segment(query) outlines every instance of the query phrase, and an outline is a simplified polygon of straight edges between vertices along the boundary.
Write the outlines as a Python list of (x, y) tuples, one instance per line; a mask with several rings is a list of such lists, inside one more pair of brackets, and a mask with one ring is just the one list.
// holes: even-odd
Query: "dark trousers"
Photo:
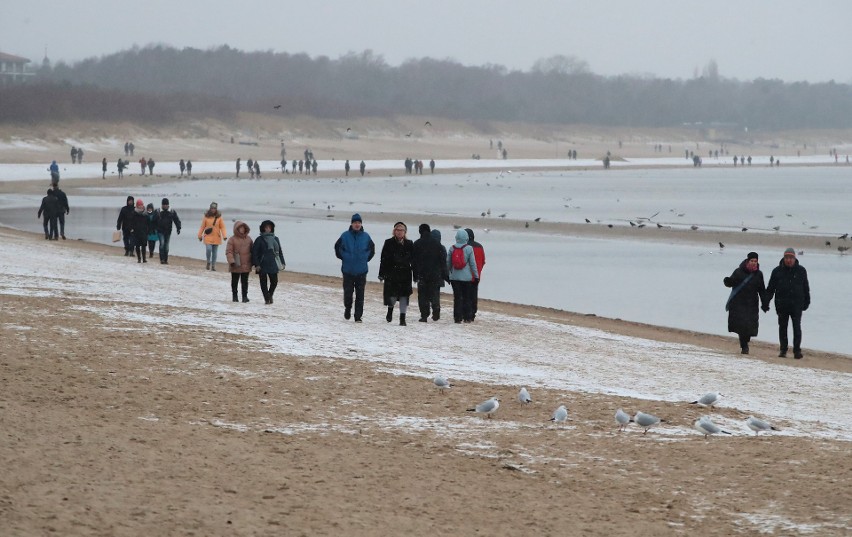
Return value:
[(148, 243), (149, 258), (153, 259), (153, 255), (155, 247), (158, 241), (154, 240), (148, 239), (147, 243)]
[(739, 334), (739, 339), (740, 345), (743, 349), (747, 348), (750, 341), (751, 336), (744, 334)]
[(261, 290), (265, 300), (272, 300), (276, 288), (278, 283), (278, 274), (269, 274), (261, 272), (259, 276)]
[(138, 260), (145, 260), (147, 259), (146, 255), (147, 253), (144, 241), (139, 241), (135, 245), (135, 252)]
[(358, 275), (352, 275), (343, 273), (344, 306), (347, 310), (351, 310), (353, 305), (353, 291), (355, 296), (354, 305), (354, 318), (359, 319), (363, 316), (365, 286), (366, 282), (366, 274)]
[(479, 281), (475, 282), (471, 282), (471, 290), (470, 292), (471, 296), (470, 300), (471, 300), (472, 313), (471, 320), (474, 319), (478, 311), (478, 293)]
[[(248, 285), (248, 278), (249, 274), (247, 272), (243, 273), (235, 273), (231, 272), (231, 286), (232, 292), (235, 298), (237, 296), (238, 288), (238, 280), (241, 285), (242, 297), (247, 297)], [(277, 274), (276, 276), (276, 285), (277, 283)]]
[(788, 348), (788, 325), (790, 320), (792, 320), (793, 330), (793, 344), (794, 352), (799, 352), (801, 348), (802, 331), (801, 330), (801, 323), (802, 311), (797, 312), (786, 312), (784, 313), (778, 312), (779, 330), (779, 337), (780, 349), (785, 352)]
[(165, 234), (161, 232), (158, 233), (159, 243), (159, 256), (161, 261), (164, 262), (168, 261), (168, 257), (170, 240), (170, 234)]
[(43, 224), (45, 236), (47, 238), (54, 239), (58, 238), (57, 229), (57, 217), (48, 217), (46, 214), (43, 218)]
[(453, 290), (454, 299), (453, 312), (455, 322), (465, 321), (469, 322), (473, 320), (473, 313), (472, 290), (473, 282), (459, 281), (453, 280), (451, 283)]
[(433, 282), (427, 281), (417, 285), (418, 297), (418, 304), (420, 312), (420, 316), (423, 320), (428, 317), (431, 311), (434, 320), (440, 319), (440, 281)]
[(62, 212), (58, 215), (59, 229), (59, 234), (64, 237), (65, 221), (65, 214), (66, 213)]
[(123, 230), (123, 241), (125, 250), (125, 254), (128, 255), (133, 251), (133, 240), (131, 232), (128, 230)]

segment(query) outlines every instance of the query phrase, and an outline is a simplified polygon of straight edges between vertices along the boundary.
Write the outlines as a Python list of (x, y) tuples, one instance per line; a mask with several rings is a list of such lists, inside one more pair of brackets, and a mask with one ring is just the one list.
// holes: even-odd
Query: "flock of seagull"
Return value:
[[(647, 434), (650, 428), (666, 421), (654, 415), (640, 411), (636, 412), (632, 417), (621, 408), (617, 408), (614, 418), (619, 431), (624, 431), (632, 422), (643, 429), (643, 434)], [(731, 435), (732, 433), (721, 428), (712, 421), (709, 416), (702, 416), (693, 423), (693, 427), (707, 438), (712, 435), (721, 434)], [(490, 418), (500, 409), (500, 399), (496, 396), (490, 398), (467, 410)], [(750, 415), (746, 420), (746, 426), (758, 436), (760, 432), (779, 430), (768, 422)], [(713, 408), (723, 395), (717, 392), (710, 392), (689, 403), (705, 407)], [(557, 423), (565, 423), (570, 419), (566, 405), (561, 405), (553, 411), (550, 421)], [(448, 379), (437, 374), (433, 379), (434, 386), (442, 393), (454, 386)], [(522, 387), (517, 394), (517, 399), (520, 404), (529, 404), (533, 401), (529, 391), (526, 387)]]

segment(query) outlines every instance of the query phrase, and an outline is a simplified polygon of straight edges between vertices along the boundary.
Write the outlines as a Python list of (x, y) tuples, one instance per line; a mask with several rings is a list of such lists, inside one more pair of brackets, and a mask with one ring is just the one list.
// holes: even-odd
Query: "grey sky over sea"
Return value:
[(393, 66), (412, 58), (451, 59), (466, 65), (498, 64), (513, 70), (529, 70), (537, 60), (557, 55), (572, 56), (587, 63), (592, 72), (603, 75), (627, 74), (686, 79), (701, 73), (711, 59), (717, 63), (720, 76), (735, 79), (775, 78), (792, 81), (852, 83), (845, 56), (852, 46), (852, 2), (837, 0), (806, 2), (790, 0), (721, 2), (682, 0), (543, 1), (527, 2), (500, 0), (365, 0), (314, 0), (310, 1), (250, 0), (240, 2), (215, 0), (149, 0), (131, 5), (102, 0), (87, 0), (71, 3), (52, 0), (0, 1), (0, 51), (41, 61), (46, 51), (50, 60), (71, 62), (153, 44), (206, 49), (225, 44), (238, 49), (322, 55), (334, 59), (349, 52), (371, 50)]

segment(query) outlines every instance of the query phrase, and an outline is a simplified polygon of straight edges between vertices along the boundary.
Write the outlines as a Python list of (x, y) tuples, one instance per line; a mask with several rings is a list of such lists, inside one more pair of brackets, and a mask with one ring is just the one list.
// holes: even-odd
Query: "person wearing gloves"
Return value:
[(779, 357), (785, 358), (788, 348), (788, 325), (792, 320), (793, 332), (793, 343), (794, 359), (804, 358), (801, 349), (802, 332), (801, 327), (802, 313), (808, 309), (811, 301), (808, 278), (806, 269), (800, 265), (793, 248), (787, 248), (778, 266), (773, 269), (766, 289), (764, 304), (762, 308), (765, 313), (769, 310), (769, 302), (774, 297), (779, 326), (779, 340), (780, 346)]
[(732, 289), (725, 308), (728, 312), (728, 331), (738, 334), (742, 354), (749, 354), (749, 343), (751, 338), (758, 336), (759, 322), (759, 307), (762, 300), (764, 300), (765, 286), (763, 274), (759, 267), (758, 254), (754, 252), (749, 252), (746, 259), (741, 262), (739, 266), (730, 276), (723, 279), (724, 286)]
[(412, 266), (414, 254), (414, 243), (406, 237), (408, 227), (402, 222), (396, 222), (393, 227), (392, 236), (385, 241), (381, 253), (378, 279), (384, 282), (383, 289), (383, 295), (384, 305), (388, 308), (385, 321), (392, 322), (394, 306), (398, 301), (400, 306), (399, 321), (399, 326), (407, 326), (406, 317), (409, 300), (412, 291)]
[(458, 229), (455, 236), (455, 244), (448, 249), (447, 262), (450, 282), (453, 288), (454, 308), (454, 323), (469, 323), (473, 321), (472, 285), (478, 281), (479, 277), (473, 247), (468, 244), (469, 236), (466, 230)]
[(234, 225), (232, 236), (229, 238), (226, 247), (226, 258), (229, 264), (229, 270), (231, 274), (231, 282), (232, 298), (233, 302), (238, 302), (238, 280), (241, 284), (242, 296), (242, 303), (248, 303), (249, 299), (247, 295), (248, 289), (248, 277), (253, 265), (252, 260), (253, 239), (249, 236), (250, 229), (248, 225), (241, 221), (237, 221)]
[(198, 233), (198, 240), (203, 241), (206, 247), (206, 270), (216, 271), (215, 267), (217, 256), (218, 248), (227, 237), (225, 225), (221, 214), (218, 210), (218, 204), (214, 202), (210, 204), (208, 211), (204, 215)]

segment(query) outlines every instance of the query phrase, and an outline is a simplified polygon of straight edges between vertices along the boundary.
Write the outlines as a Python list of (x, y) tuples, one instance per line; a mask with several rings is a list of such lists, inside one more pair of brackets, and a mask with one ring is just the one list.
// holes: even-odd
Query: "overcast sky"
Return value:
[(720, 76), (748, 80), (760, 77), (813, 82), (827, 81), (852, 82), (849, 58), (852, 51), (852, 0), (744, 0), (719, 2), (686, 0), (529, 0), (241, 0), (146, 0), (130, 2), (99, 0), (60, 1), (54, 0), (0, 0), (0, 50), (41, 62), (46, 50), (50, 60), (71, 62), (153, 43), (182, 47), (208, 48), (224, 44), (246, 51), (269, 50), (335, 58), (350, 51), (371, 49), (393, 66), (411, 58), (452, 59), (466, 65), (501, 64), (511, 69), (528, 70), (536, 60), (559, 54), (576, 57), (587, 62), (593, 72), (604, 75), (645, 74), (671, 78), (689, 78), (712, 59), (718, 63)]

